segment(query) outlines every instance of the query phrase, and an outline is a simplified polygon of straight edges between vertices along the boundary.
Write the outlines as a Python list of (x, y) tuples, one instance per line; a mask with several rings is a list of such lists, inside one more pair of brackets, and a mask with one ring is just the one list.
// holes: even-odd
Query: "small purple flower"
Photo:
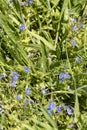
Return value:
[(79, 26), (82, 27), (85, 25), (82, 23), (80, 23)]
[(29, 72), (29, 68), (25, 67), (24, 68), (24, 72), (27, 73)]
[(69, 73), (67, 72), (65, 73), (60, 73), (59, 76), (59, 80), (62, 82), (64, 82), (64, 79), (69, 79), (70, 77)]
[(70, 76), (68, 72), (67, 71), (64, 75), (65, 80), (66, 79), (70, 79)]
[(77, 27), (76, 26), (72, 26), (72, 30), (75, 31), (77, 30)]
[(32, 4), (33, 0), (28, 0), (28, 3), (31, 4)]
[(46, 95), (46, 89), (45, 88), (41, 88), (43, 89), (41, 90), (43, 95)]
[(12, 79), (14, 81), (16, 81), (18, 78), (17, 74), (16, 76), (15, 74)]
[(64, 82), (64, 76), (65, 74), (64, 73), (60, 73), (59, 76), (59, 80), (62, 82)]
[(81, 58), (80, 57), (76, 57), (76, 62), (80, 63), (81, 62)]
[(56, 113), (60, 113), (61, 111), (61, 107), (59, 106), (57, 106), (56, 111)]
[(77, 46), (77, 44), (75, 40), (72, 40), (71, 43), (73, 47)]
[(47, 109), (52, 110), (54, 109), (55, 105), (52, 101), (50, 104), (49, 102)]
[(22, 30), (26, 30), (25, 29), (24, 25), (20, 25), (19, 30), (24, 31)]
[(25, 93), (29, 95), (31, 92), (29, 88), (27, 86), (25, 89)]
[(70, 106), (66, 105), (66, 108), (68, 115), (72, 115), (73, 113), (72, 108), (71, 110)]
[(17, 85), (16, 81), (12, 81), (11, 84), (12, 87), (16, 87), (16, 83)]
[(52, 111), (48, 109), (47, 108), (47, 113), (50, 115), (52, 115)]
[(15, 71), (11, 71), (12, 77), (12, 81), (16, 81), (18, 78), (19, 74)]
[(19, 95), (14, 96), (17, 98), (15, 99), (22, 100), (22, 97)]

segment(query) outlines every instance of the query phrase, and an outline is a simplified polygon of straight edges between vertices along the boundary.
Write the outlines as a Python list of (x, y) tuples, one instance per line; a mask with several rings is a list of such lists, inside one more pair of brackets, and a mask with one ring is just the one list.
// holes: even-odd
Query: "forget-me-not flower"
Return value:
[(68, 115), (72, 115), (73, 113), (72, 108), (71, 110), (70, 106), (67, 105), (65, 106), (67, 111)]
[(72, 40), (71, 43), (73, 47), (77, 46), (77, 42), (74, 40)]
[(59, 76), (59, 80), (62, 82), (64, 82), (64, 79), (70, 79), (70, 76), (68, 72), (64, 72), (66, 73), (60, 73)]
[(26, 86), (25, 91), (25, 93), (29, 95), (31, 92), (29, 88), (27, 87), (29, 86)]
[(17, 98), (15, 99), (22, 100), (22, 97), (19, 95), (14, 96)]
[(55, 105), (52, 101), (50, 104), (49, 102), (47, 109), (52, 110), (54, 109)]
[(60, 113), (61, 111), (61, 107), (59, 106), (57, 106), (56, 111), (56, 113)]
[(31, 4), (32, 4), (33, 0), (28, 0), (28, 3)]
[(64, 75), (65, 80), (66, 79), (70, 79), (70, 76), (68, 72), (67, 71)]
[(52, 111), (48, 109), (47, 108), (47, 113), (50, 115), (52, 115)]
[(11, 84), (12, 87), (16, 87), (17, 84), (16, 81), (12, 81)]
[(81, 62), (81, 58), (80, 57), (76, 57), (76, 62), (80, 63)]
[(29, 68), (25, 67), (24, 68), (24, 72), (27, 73), (29, 72)]
[(72, 26), (72, 30), (75, 31), (77, 30), (77, 27), (76, 26)]
[(19, 30), (24, 31), (22, 30), (26, 30), (25, 29), (24, 25), (20, 25), (19, 28)]

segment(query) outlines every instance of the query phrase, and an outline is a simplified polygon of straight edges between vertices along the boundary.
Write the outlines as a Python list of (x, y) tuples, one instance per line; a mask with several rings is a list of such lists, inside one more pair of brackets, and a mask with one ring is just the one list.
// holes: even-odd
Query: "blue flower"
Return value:
[(66, 108), (68, 115), (72, 115), (73, 113), (72, 108), (71, 110), (70, 106), (66, 105)]
[(43, 95), (46, 95), (46, 89), (45, 88), (41, 88), (43, 89), (41, 90)]
[(29, 95), (31, 92), (29, 88), (27, 86), (25, 89), (25, 93)]
[(52, 111), (48, 109), (47, 108), (47, 113), (50, 115), (52, 115)]
[(76, 62), (80, 63), (81, 62), (81, 58), (80, 57), (76, 57)]
[(57, 106), (56, 111), (57, 113), (61, 112), (61, 107), (59, 106)]
[(29, 68), (25, 67), (24, 68), (24, 72), (27, 73), (29, 72)]
[(12, 80), (15, 81), (18, 79), (19, 74), (15, 71), (11, 71), (12, 76)]
[(82, 23), (80, 23), (79, 26), (82, 27), (85, 25)]
[(72, 30), (75, 31), (77, 30), (77, 27), (76, 26), (72, 26)]
[(28, 0), (28, 3), (31, 4), (32, 4), (33, 0)]
[(65, 80), (66, 79), (69, 79), (70, 77), (69, 73), (67, 71), (64, 75)]
[(26, 29), (25, 28), (24, 25), (20, 25), (19, 29), (22, 31)]
[(75, 40), (72, 40), (71, 42), (73, 47), (77, 46), (77, 44)]
[(16, 81), (12, 81), (11, 84), (12, 87), (16, 87), (16, 83), (17, 85)]
[(60, 73), (59, 76), (59, 80), (62, 82), (64, 82), (64, 79), (69, 79), (70, 77), (69, 73), (67, 72), (65, 73)]
[(52, 101), (50, 104), (49, 102), (47, 109), (52, 110), (54, 109), (55, 105)]
[(60, 73), (59, 76), (59, 80), (62, 82), (64, 82), (64, 76), (65, 74), (64, 73)]
[(19, 95), (14, 96), (17, 98), (15, 99), (22, 100), (22, 97)]
[(13, 81), (16, 81), (18, 79), (18, 75), (14, 74), (12, 78)]

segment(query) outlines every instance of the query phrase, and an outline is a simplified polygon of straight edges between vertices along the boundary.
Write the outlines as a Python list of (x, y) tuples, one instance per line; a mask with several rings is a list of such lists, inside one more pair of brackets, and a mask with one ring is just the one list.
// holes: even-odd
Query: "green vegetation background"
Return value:
[[(10, 1), (6, 0), (0, 0), (0, 130), (47, 130), (87, 130), (87, 0), (35, 0), (31, 1), (23, 0), (14, 0)], [(49, 115), (46, 110), (48, 105), (51, 101), (56, 105), (52, 111), (52, 115)], [(64, 104), (70, 106), (73, 112), (73, 115), (68, 115), (66, 111), (62, 106)], [(62, 82), (59, 74), (65, 74), (63, 73), (67, 73), (69, 77), (62, 77)], [(15, 82), (12, 81), (12, 77), (14, 74), (16, 71), (16, 78), (17, 78)], [(61, 111), (57, 114), (56, 110), (57, 105), (61, 107)], [(32, 93), (27, 93), (27, 95), (25, 91), (27, 85)], [(30, 100), (32, 103), (28, 102), (25, 107), (24, 105), (25, 101)], [(25, 68), (30, 70), (25, 73)], [(42, 90), (42, 89), (46, 90), (45, 95)], [(17, 95), (20, 96), (18, 99)]]

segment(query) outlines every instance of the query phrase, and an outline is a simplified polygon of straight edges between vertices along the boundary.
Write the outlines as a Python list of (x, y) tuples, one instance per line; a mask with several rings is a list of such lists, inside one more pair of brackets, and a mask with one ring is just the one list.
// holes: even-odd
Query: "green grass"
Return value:
[[(47, 130), (87, 130), (87, 67), (87, 6), (87, 1), (85, 0), (33, 0), (31, 4), (22, 5), (29, 1), (25, 0), (13, 0), (10, 3), (9, 0), (0, 0), (0, 130)], [(52, 109), (50, 114), (47, 112), (50, 102), (54, 104), (53, 108), (49, 108)], [(56, 111), (58, 105), (61, 109), (58, 114)], [(26, 66), (29, 70), (25, 73)], [(21, 24), (24, 29), (20, 30)], [(26, 92), (26, 88), (30, 89)], [(69, 108), (67, 110), (67, 104)], [(69, 114), (70, 111), (73, 114)], [(18, 95), (20, 97), (15, 97)], [(45, 89), (45, 92), (42, 91)]]

